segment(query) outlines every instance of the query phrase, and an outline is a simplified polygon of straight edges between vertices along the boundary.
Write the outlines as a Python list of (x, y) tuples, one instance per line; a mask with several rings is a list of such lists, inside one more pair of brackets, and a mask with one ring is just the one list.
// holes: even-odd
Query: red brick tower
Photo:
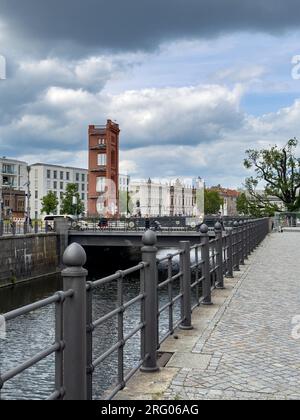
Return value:
[(118, 214), (117, 204), (119, 201), (119, 136), (120, 132), (119, 125), (108, 119), (106, 126), (101, 126), (89, 125), (89, 184), (88, 207), (88, 212), (90, 217), (96, 217), (100, 215), (110, 217)]

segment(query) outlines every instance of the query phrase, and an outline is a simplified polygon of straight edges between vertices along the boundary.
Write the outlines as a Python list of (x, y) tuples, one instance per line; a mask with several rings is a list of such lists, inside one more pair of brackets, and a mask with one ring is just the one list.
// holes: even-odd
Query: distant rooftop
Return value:
[(10, 158), (3, 156), (1, 157), (0, 158), (0, 162), (3, 163), (12, 163), (19, 164), (28, 165), (28, 163), (24, 161), (18, 160), (14, 158)]
[(76, 170), (89, 172), (87, 168), (81, 168), (68, 166), (60, 165), (56, 165), (44, 163), (37, 163), (30, 165), (31, 167), (38, 166), (45, 166), (55, 168), (60, 168)]

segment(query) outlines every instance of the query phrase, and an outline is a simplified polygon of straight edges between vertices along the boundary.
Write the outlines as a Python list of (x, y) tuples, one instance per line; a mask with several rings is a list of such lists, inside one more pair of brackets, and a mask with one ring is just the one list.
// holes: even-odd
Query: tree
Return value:
[(249, 215), (250, 211), (249, 206), (249, 201), (245, 193), (241, 193), (237, 199), (237, 210), (240, 215)]
[(224, 202), (217, 190), (212, 190), (206, 189), (205, 192), (205, 214), (215, 214), (219, 212), (221, 207), (224, 203)]
[(48, 194), (41, 199), (42, 208), (41, 211), (42, 213), (46, 213), (48, 215), (55, 213), (57, 210), (57, 209), (59, 202), (57, 197), (55, 193), (51, 191)]
[(61, 204), (61, 214), (76, 215), (80, 215), (84, 213), (85, 207), (83, 202), (80, 197), (77, 184), (68, 184), (66, 188), (66, 191), (63, 196)]
[[(281, 206), (271, 201), (270, 197), (276, 197), (281, 202), (287, 211), (294, 212), (300, 208), (300, 198), (299, 194), (300, 182), (300, 159), (295, 156), (296, 149), (298, 145), (297, 139), (290, 139), (282, 149), (275, 145), (269, 149), (256, 150), (252, 149), (246, 151), (247, 157), (243, 163), (248, 170), (254, 168), (256, 176), (247, 178), (245, 183), (249, 198), (250, 204), (255, 207), (257, 212), (261, 215), (274, 215), (274, 212), (283, 210)], [(264, 188), (262, 192), (257, 191), (258, 186), (264, 182)]]

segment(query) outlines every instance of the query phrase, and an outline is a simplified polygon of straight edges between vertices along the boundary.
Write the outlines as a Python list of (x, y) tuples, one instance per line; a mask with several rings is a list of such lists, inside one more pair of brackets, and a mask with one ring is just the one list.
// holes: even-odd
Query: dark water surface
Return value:
[[(0, 340), (0, 374), (20, 364), (52, 344), (54, 340), (55, 306), (52, 305), (16, 319), (7, 323), (7, 340)], [(54, 355), (49, 357), (5, 384), (1, 393), (1, 399), (46, 399), (54, 390)], [(57, 291), (62, 289), (60, 276), (57, 276), (0, 290), (0, 314), (50, 296)], [(91, 281), (116, 271), (115, 267), (124, 269), (134, 265), (139, 259), (139, 255), (127, 254), (119, 250), (110, 251), (106, 250), (99, 251), (90, 250), (88, 264)], [(116, 352), (95, 370), (93, 388), (95, 398), (100, 398), (104, 391), (111, 387), (116, 381), (117, 369), (117, 357)], [(117, 317), (113, 317), (94, 332), (93, 350), (93, 359), (98, 357), (117, 342)], [(93, 318), (97, 319), (115, 308), (117, 300), (117, 288), (116, 282), (112, 282), (95, 291), (93, 297)], [(130, 370), (139, 361), (140, 353), (140, 337), (138, 333), (126, 344), (124, 361), (126, 369)], [(139, 303), (126, 310), (124, 323), (125, 335), (132, 331), (138, 324), (140, 320), (140, 305)], [(126, 278), (124, 282), (124, 298), (125, 302), (130, 300), (139, 294), (140, 288), (139, 278)], [(161, 316), (160, 323), (161, 337), (167, 331), (168, 325), (167, 312)], [(161, 292), (160, 301), (161, 306), (167, 301), (167, 290)], [(179, 313), (179, 307), (177, 304), (174, 312), (178, 319)], [(178, 285), (174, 290), (175, 294), (179, 289)]]

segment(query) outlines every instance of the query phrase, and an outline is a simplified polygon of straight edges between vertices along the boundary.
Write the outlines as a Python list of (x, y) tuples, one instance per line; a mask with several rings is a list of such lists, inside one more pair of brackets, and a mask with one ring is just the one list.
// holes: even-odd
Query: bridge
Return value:
[[(259, 219), (240, 224), (224, 233), (219, 222), (215, 226), (215, 239), (209, 236), (207, 226), (202, 225), (197, 245), (181, 240), (177, 245), (178, 251), (161, 259), (157, 259), (157, 236), (152, 230), (143, 234), (142, 261), (135, 266), (96, 281), (86, 283), (87, 272), (83, 267), (86, 261), (85, 252), (79, 244), (72, 243), (63, 255), (66, 268), (62, 271), (64, 290), (47, 299), (5, 314), (3, 319), (7, 322), (39, 308), (56, 304), (56, 339), (54, 344), (29, 360), (23, 361), (12, 370), (0, 374), (0, 388), (4, 388), (6, 383), (51, 354), (55, 354), (56, 382), (49, 400), (89, 400), (93, 398), (120, 399), (300, 399), (299, 335), (298, 331), (299, 261), (298, 254), (300, 238), (296, 233), (270, 233), (270, 219)], [(116, 376), (113, 386), (105, 390), (102, 396), (93, 394), (93, 381), (96, 371), (113, 354), (117, 355)], [(95, 319), (93, 315), (93, 295), (99, 288), (116, 283), (117, 304), (111, 311)], [(117, 339), (101, 354), (94, 354), (93, 343), (102, 326), (113, 319), (117, 321)], [(124, 363), (125, 348), (134, 336), (140, 341), (140, 351), (129, 370)], [(140, 286), (136, 295), (125, 300), (123, 294), (125, 279), (134, 274), (140, 279)], [(126, 325), (126, 313), (136, 304), (141, 312), (135, 324)], [(158, 265), (164, 261), (167, 266), (165, 278), (158, 280)], [(160, 295), (163, 289), (167, 290), (168, 300), (160, 300)], [(162, 328), (160, 321), (164, 313), (169, 323)], [(179, 270), (173, 271), (173, 259), (179, 259)]]

